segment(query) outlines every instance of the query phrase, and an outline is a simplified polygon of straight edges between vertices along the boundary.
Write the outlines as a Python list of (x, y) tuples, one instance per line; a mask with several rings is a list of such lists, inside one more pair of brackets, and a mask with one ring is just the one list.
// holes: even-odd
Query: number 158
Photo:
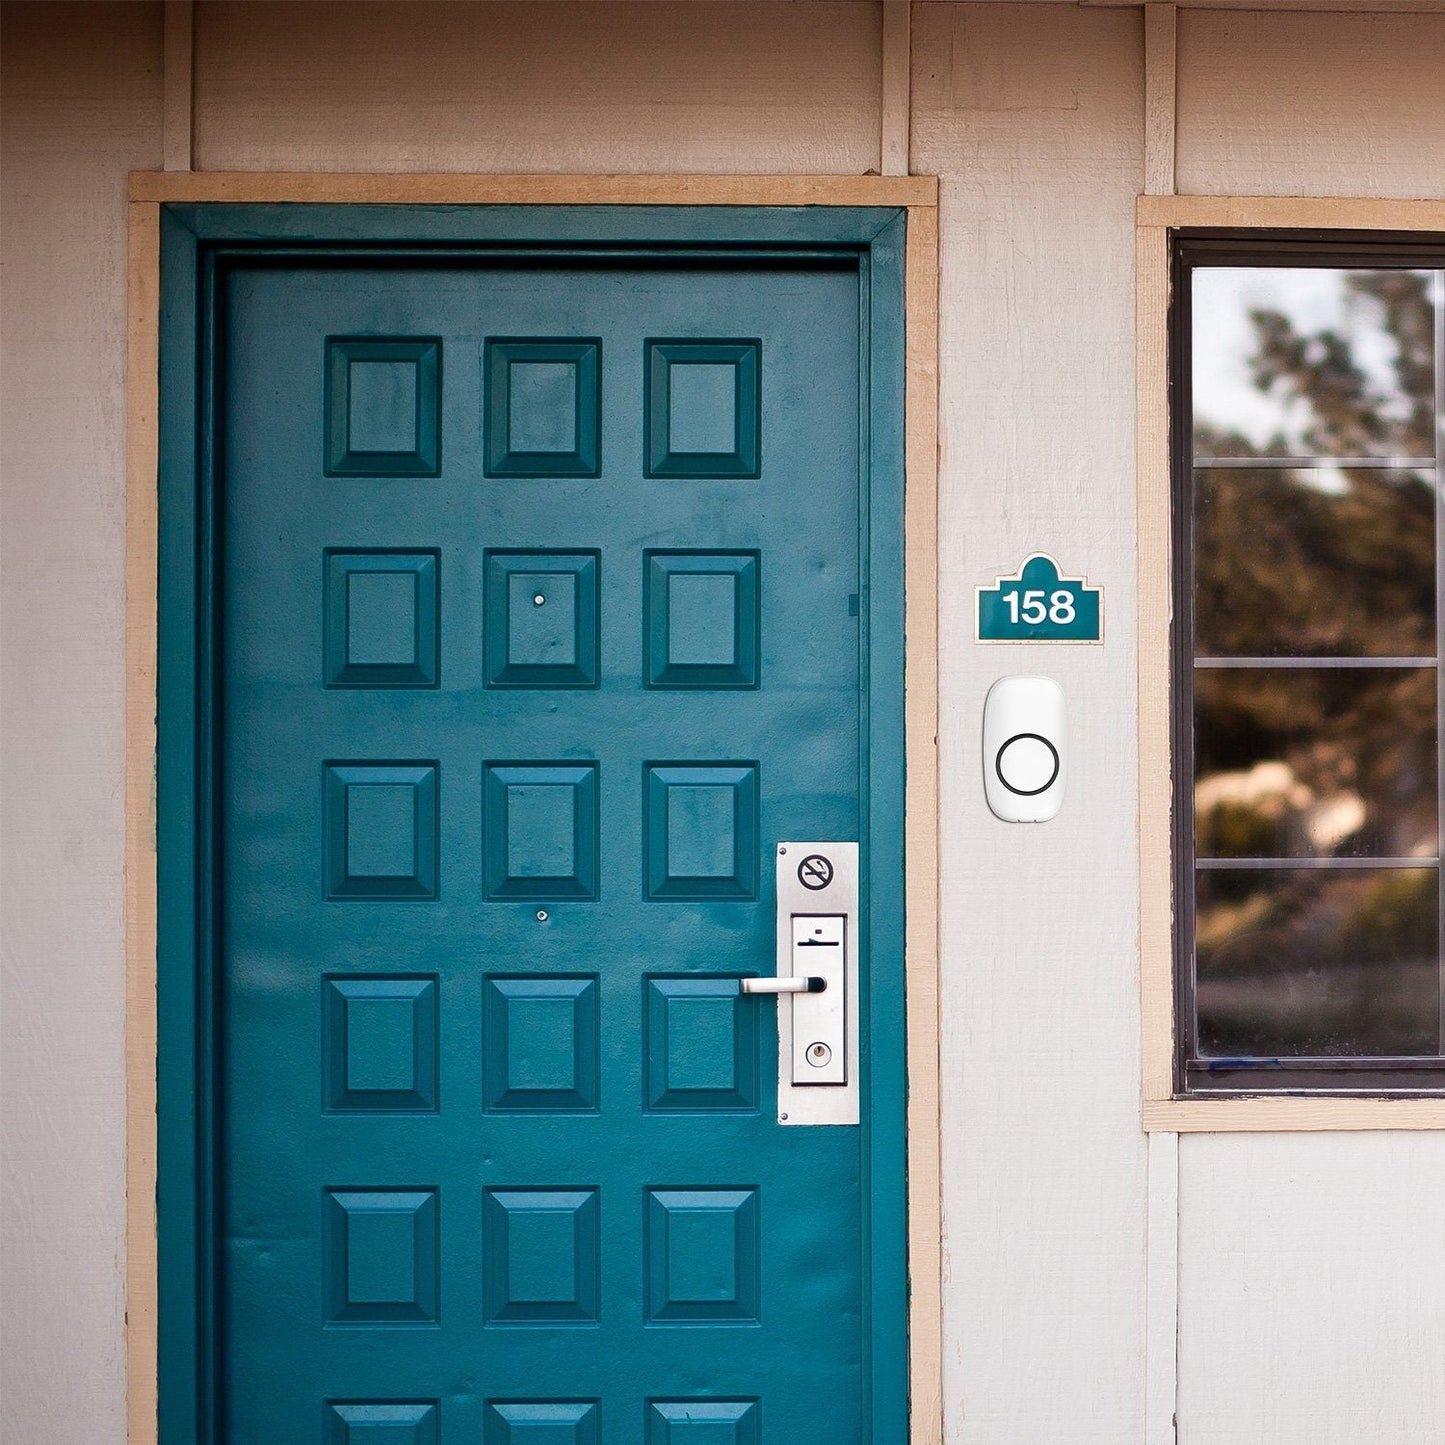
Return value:
[(1051, 595), (1042, 590), (1031, 589), (1023, 592), (1013, 591), (1004, 593), (1002, 599), (1009, 609), (1011, 623), (1041, 624), (1046, 620), (1057, 625), (1065, 625), (1074, 621), (1076, 615), (1073, 594), (1065, 589), (1056, 590)]

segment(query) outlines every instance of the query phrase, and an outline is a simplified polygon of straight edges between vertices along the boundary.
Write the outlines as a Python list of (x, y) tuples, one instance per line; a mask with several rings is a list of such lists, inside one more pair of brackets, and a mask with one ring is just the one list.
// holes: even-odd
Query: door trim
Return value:
[[(449, 206), (464, 205), (790, 208), (792, 220), (818, 239), (871, 244), (857, 229), (858, 207), (907, 212), (901, 260), (905, 335), (902, 451), (904, 462), (904, 841), (909, 865), (905, 877), (906, 1083), (909, 1440), (915, 1445), (938, 1445), (942, 1438), (941, 1238), (938, 1017), (937, 506), (937, 179), (930, 177), (867, 177), (358, 175), (140, 172), (131, 176), (128, 249), (125, 869), (127, 1136), (126, 1319), (128, 1440), (146, 1445), (158, 1440), (158, 1299), (157, 956), (159, 935), (156, 784), (158, 759), (159, 443), (162, 206), (169, 203)], [(167, 724), (168, 746), (195, 756), (197, 737)], [(194, 1044), (195, 1018), (168, 1020), (168, 1036), (178, 1030)], [(191, 879), (171, 881), (189, 893)]]

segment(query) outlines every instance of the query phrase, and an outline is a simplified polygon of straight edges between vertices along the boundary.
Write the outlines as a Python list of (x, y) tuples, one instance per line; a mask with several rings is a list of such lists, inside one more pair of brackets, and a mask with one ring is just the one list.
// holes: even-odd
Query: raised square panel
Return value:
[(598, 1106), (597, 1088), (599, 1067), (598, 986), (594, 976), (494, 976), (485, 979), (483, 997), (483, 1039), (485, 1108), (495, 1112), (594, 1112)]
[(328, 550), (325, 557), (324, 620), (324, 683), (329, 688), (425, 688), (439, 685), (439, 554), (434, 550), (393, 552)]
[(648, 1403), (646, 1445), (761, 1445), (761, 1406), (756, 1399), (727, 1400), (691, 1399), (687, 1400), (653, 1400)]
[(491, 688), (590, 688), (598, 686), (599, 626), (598, 589), (598, 553), (492, 552), (487, 552), (484, 621), (486, 683)]
[(440, 470), (441, 344), (437, 338), (333, 337), (326, 341), (325, 430), (325, 473), (330, 476), (437, 476)]
[(739, 993), (737, 976), (715, 977), (678, 975), (649, 977), (646, 982), (645, 1009), (646, 1022), (645, 1087), (648, 1109), (669, 1112), (751, 1112), (757, 1108), (759, 1063), (758, 1010)]
[(429, 900), (437, 897), (437, 763), (338, 763), (325, 764), (323, 811), (324, 896), (332, 900)]
[(483, 823), (485, 895), (489, 900), (590, 900), (598, 897), (598, 788), (596, 763), (488, 763), (484, 770)]
[(437, 980), (433, 977), (384, 976), (330, 977), (325, 982), (325, 1107), (332, 1112), (433, 1112), (437, 1106)]
[(438, 1278), (437, 1197), (429, 1188), (379, 1191), (335, 1190), (327, 1191), (325, 1228), (326, 1320), (331, 1325), (377, 1325), (400, 1326), (431, 1325), (437, 1322)]
[(750, 763), (732, 764), (649, 764), (645, 771), (645, 861), (648, 899), (664, 901), (736, 899), (755, 899), (757, 892), (759, 835), (757, 766)]
[(491, 1401), (487, 1403), (482, 1445), (600, 1445), (600, 1404), (594, 1400), (527, 1400), (523, 1401)]
[(648, 1192), (646, 1231), (646, 1317), (649, 1324), (758, 1324), (759, 1296), (758, 1192), (751, 1189), (653, 1189)]
[(651, 339), (646, 342), (646, 396), (645, 400), (646, 476), (660, 478), (755, 478), (760, 475), (761, 343), (756, 340), (693, 340)]
[(357, 1401), (329, 1403), (326, 1410), (325, 1445), (438, 1445), (438, 1408), (436, 1402)]
[(594, 477), (600, 474), (600, 390), (601, 342), (597, 339), (490, 338), (484, 344), (484, 431), (485, 475), (493, 477)]
[(756, 553), (669, 552), (649, 551), (644, 563), (645, 683), (650, 688), (742, 689), (758, 687), (760, 642), (759, 559)]
[(586, 1325), (598, 1323), (600, 1286), (598, 1198), (596, 1189), (488, 1189), (484, 1199), (483, 1244), (483, 1306), (486, 1322), (496, 1325)]

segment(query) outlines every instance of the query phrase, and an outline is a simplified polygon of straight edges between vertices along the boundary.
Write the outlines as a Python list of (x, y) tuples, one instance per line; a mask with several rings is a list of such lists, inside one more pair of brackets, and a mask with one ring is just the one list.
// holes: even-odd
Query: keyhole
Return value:
[(808, 1060), (813, 1066), (821, 1067), (827, 1064), (831, 1057), (831, 1049), (824, 1042), (817, 1042), (809, 1046), (807, 1053)]

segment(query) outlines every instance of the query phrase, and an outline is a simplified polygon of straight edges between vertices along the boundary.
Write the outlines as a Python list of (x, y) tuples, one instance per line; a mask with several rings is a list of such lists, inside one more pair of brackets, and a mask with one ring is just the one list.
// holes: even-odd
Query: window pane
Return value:
[(1198, 873), (1196, 918), (1198, 1050), (1205, 1057), (1432, 1055), (1440, 1051), (1440, 1005), (1438, 883), (1435, 868), (1375, 869), (1339, 870), (1209, 870)]
[(1423, 271), (1205, 267), (1193, 270), (1193, 417), (1195, 453), (1199, 456), (1435, 457), (1433, 273)]
[(1195, 638), (1199, 656), (1422, 656), (1435, 652), (1435, 572), (1434, 471), (1348, 468), (1283, 469), (1213, 468), (1195, 472)]
[(1217, 857), (1366, 856), (1434, 858), (1438, 851), (1436, 675), (1434, 669), (1210, 669), (1195, 672), (1195, 826), (1198, 854)]

